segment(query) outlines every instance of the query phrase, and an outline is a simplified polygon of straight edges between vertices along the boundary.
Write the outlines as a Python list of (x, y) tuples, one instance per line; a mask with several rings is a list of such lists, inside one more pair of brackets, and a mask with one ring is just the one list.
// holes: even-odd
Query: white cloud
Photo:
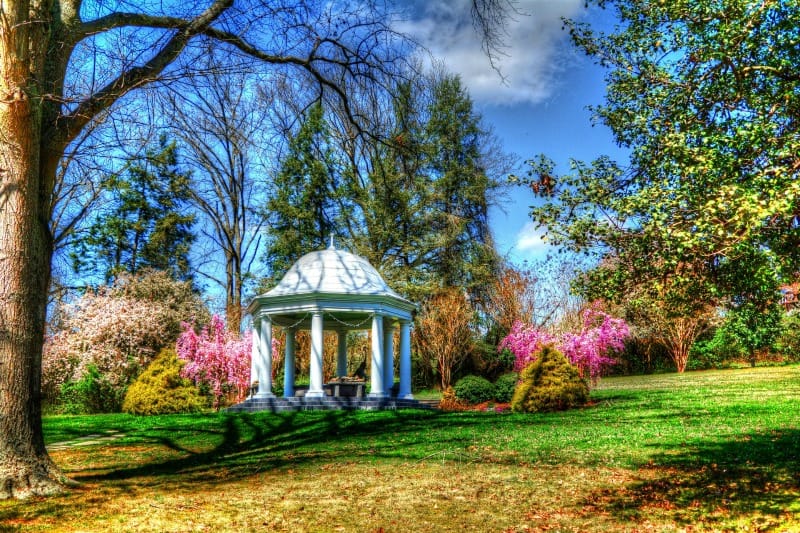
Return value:
[(522, 253), (531, 254), (546, 250), (550, 245), (543, 240), (543, 235), (541, 231), (536, 229), (533, 222), (527, 222), (517, 234), (516, 242), (514, 246), (515, 250)]
[(398, 24), (398, 29), (410, 34), (428, 49), (435, 59), (443, 61), (448, 70), (461, 76), (475, 102), (487, 104), (539, 103), (548, 99), (558, 86), (560, 76), (576, 57), (571, 47), (562, 46), (567, 37), (562, 28), (561, 17), (578, 16), (585, 0), (520, 0), (515, 4), (520, 13), (508, 21), (505, 56), (500, 58), (498, 65), (505, 78), (505, 83), (491, 65), (481, 47), (481, 42), (470, 19), (470, 0), (429, 0), (410, 4), (410, 19)]

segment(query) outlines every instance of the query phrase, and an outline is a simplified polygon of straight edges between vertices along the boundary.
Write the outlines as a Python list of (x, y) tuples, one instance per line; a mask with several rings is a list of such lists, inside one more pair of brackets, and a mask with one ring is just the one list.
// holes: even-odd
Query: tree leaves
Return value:
[[(630, 166), (624, 169), (601, 158), (589, 164), (573, 162), (571, 174), (557, 177), (554, 191), (535, 190), (545, 203), (532, 209), (532, 218), (547, 229), (553, 241), (575, 251), (590, 251), (612, 262), (620, 275), (603, 280), (595, 275), (596, 289), (618, 295), (629, 284), (644, 284), (659, 293), (665, 290), (700, 300), (724, 290), (735, 294), (735, 284), (718, 285), (716, 270), (721, 263), (746, 262), (751, 250), (766, 248), (775, 252), (775, 266), (790, 274), (800, 266), (792, 246), (798, 242), (800, 202), (800, 77), (789, 67), (800, 59), (800, 5), (776, 1), (758, 2), (640, 2), (623, 0), (597, 3), (602, 7), (615, 10), (621, 24), (609, 35), (593, 31), (589, 25), (572, 22), (567, 24), (575, 44), (608, 68), (606, 103), (593, 109), (595, 120), (610, 127), (618, 143), (631, 150)], [(532, 163), (524, 182), (532, 185), (552, 174), (553, 165), (544, 158)]]

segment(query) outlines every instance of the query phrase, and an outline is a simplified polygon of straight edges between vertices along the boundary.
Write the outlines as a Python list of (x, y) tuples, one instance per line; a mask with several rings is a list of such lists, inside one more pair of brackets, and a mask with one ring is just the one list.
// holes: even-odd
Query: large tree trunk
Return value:
[[(0, 23), (0, 178), (0, 498), (22, 498), (34, 495), (45, 495), (59, 491), (67, 481), (49, 457), (44, 444), (40, 398), (41, 382), (41, 365), (52, 243), (49, 227), (49, 207), (58, 154), (42, 154), (42, 133), (43, 115), (53, 104), (40, 97), (42, 91), (40, 83), (45, 79), (45, 52), (48, 46), (48, 2), (36, 4), (3, 0), (0, 5), (4, 14)], [(52, 135), (48, 135), (48, 143), (53, 141)]]
[(7, 85), (0, 102), (0, 498), (19, 497), (54, 493), (59, 490), (65, 480), (49, 457), (44, 444), (40, 400), (41, 360), (52, 247), (47, 218), (49, 197), (47, 184), (43, 182), (40, 161), (40, 103), (20, 89), (9, 91)]

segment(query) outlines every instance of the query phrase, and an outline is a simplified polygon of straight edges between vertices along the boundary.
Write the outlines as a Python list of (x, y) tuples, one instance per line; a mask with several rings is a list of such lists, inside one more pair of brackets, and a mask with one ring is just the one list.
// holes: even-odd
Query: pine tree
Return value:
[(397, 88), (394, 103), (393, 127), (386, 143), (375, 144), (369, 158), (369, 167), (365, 184), (353, 182), (354, 199), (363, 217), (363, 232), (353, 236), (357, 249), (384, 273), (396, 288), (415, 301), (430, 293), (439, 285), (437, 274), (427, 267), (432, 259), (435, 237), (432, 233), (432, 208), (431, 203), (433, 187), (427, 171), (428, 159), (424, 133), (425, 125), (424, 106), (419, 106), (424, 97), (412, 83), (402, 83)]
[(319, 249), (336, 228), (337, 206), (335, 199), (339, 193), (339, 168), (331, 148), (322, 106), (317, 104), (309, 112), (296, 135), (289, 140), (289, 152), (282, 162), (280, 171), (274, 181), (274, 192), (267, 204), (267, 210), (272, 216), (270, 230), (271, 241), (265, 259), (270, 266), (272, 280), (277, 281), (299, 257), (312, 250)]
[(488, 222), (490, 193), (500, 184), (488, 176), (484, 160), (483, 145), (489, 133), (482, 128), (480, 116), (475, 112), (471, 99), (458, 76), (445, 76), (435, 83), (427, 128), (430, 173), (433, 185), (433, 205), (436, 214), (433, 228), (438, 237), (436, 267), (444, 286), (463, 286), (475, 295), (490, 283), (498, 267), (498, 263)]
[(368, 169), (350, 185), (354, 200), (363, 219), (363, 227), (352, 237), (360, 253), (369, 258), (400, 291), (415, 300), (423, 299), (441, 288), (461, 287), (480, 299), (499, 266), (488, 224), (488, 209), (493, 192), (500, 184), (488, 175), (486, 146), (491, 142), (491, 134), (482, 127), (480, 116), (474, 111), (471, 99), (457, 76), (441, 75), (424, 84), (404, 83), (396, 87), (392, 120), (384, 143), (376, 143), (368, 156)]
[(188, 254), (194, 238), (192, 231), (195, 215), (186, 213), (189, 175), (178, 170), (176, 145), (162, 136), (157, 147), (147, 151), (141, 159), (132, 161), (126, 171), (111, 178), (109, 184), (112, 200), (112, 208), (108, 214), (96, 216), (80, 238), (76, 239), (72, 255), (74, 271), (82, 273), (97, 273), (108, 283), (121, 272), (136, 273), (146, 268), (168, 271), (176, 279), (187, 280), (191, 278)]

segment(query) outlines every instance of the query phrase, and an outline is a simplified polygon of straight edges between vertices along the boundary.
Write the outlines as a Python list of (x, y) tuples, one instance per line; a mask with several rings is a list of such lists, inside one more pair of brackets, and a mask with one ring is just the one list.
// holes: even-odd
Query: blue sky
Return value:
[[(506, 54), (499, 63), (505, 82), (492, 68), (469, 21), (469, 0), (432, 0), (425, 2), (415, 2), (410, 23), (406, 29), (424, 44), (452, 72), (460, 75), (485, 123), (492, 128), (507, 152), (514, 153), (519, 164), (543, 153), (555, 161), (565, 171), (570, 158), (589, 160), (604, 154), (623, 160), (626, 153), (616, 146), (608, 129), (601, 125), (593, 126), (588, 106), (602, 103), (605, 91), (603, 71), (574, 47), (562, 27), (561, 17), (582, 18), (599, 27), (613, 27), (613, 20), (609, 14), (596, 9), (586, 10), (583, 0), (519, 0), (516, 5), (520, 13), (507, 25)], [(491, 211), (492, 226), (499, 251), (515, 262), (543, 258), (549, 249), (533, 229), (528, 213), (533, 197), (527, 189), (516, 188), (509, 191), (501, 206)]]

